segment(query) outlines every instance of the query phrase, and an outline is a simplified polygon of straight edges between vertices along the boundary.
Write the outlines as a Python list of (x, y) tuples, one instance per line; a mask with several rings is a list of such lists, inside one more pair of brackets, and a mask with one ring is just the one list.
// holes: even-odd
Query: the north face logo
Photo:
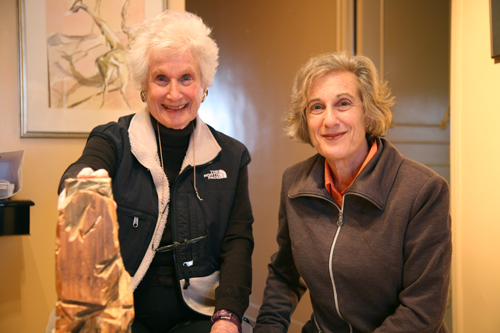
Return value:
[(221, 169), (219, 170), (210, 170), (210, 173), (204, 175), (205, 178), (212, 179), (222, 179), (227, 178), (227, 175), (225, 171)]

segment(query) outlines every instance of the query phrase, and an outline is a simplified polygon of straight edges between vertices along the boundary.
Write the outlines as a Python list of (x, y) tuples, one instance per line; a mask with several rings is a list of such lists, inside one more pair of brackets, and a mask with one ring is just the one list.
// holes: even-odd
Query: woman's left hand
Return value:
[(217, 320), (213, 325), (210, 333), (238, 333), (238, 327), (232, 322), (228, 320)]

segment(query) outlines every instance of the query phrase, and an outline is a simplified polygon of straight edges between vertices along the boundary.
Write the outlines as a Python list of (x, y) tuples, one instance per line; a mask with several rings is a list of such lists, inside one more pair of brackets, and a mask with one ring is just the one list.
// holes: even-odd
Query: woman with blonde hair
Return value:
[(311, 318), (301, 332), (448, 332), (444, 321), (451, 262), (451, 225), (449, 213), (449, 187), (445, 180), (427, 167), (402, 156), (391, 143), (382, 137), (391, 122), (391, 107), (394, 103), (386, 84), (379, 81), (376, 69), (368, 58), (340, 53), (329, 53), (312, 57), (297, 73), (293, 85), (291, 106), (286, 118), (286, 132), (292, 139), (313, 145), (318, 154), (287, 169), (283, 175), (277, 239), (280, 248), (271, 258), (263, 302), (258, 317), (255, 332), (287, 332), (291, 316), (305, 290), (309, 289), (313, 310)]

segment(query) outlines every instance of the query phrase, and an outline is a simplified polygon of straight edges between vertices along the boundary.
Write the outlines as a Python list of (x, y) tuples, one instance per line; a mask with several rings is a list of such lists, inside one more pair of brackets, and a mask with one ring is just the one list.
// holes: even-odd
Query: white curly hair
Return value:
[(212, 84), (218, 64), (218, 47), (211, 36), (211, 29), (205, 25), (201, 18), (194, 14), (184, 11), (178, 11), (166, 10), (155, 18), (144, 21), (132, 30), (131, 38), (129, 45), (128, 60), (136, 87), (140, 89), (145, 88), (149, 62), (149, 58), (152, 53), (158, 51), (176, 53), (182, 53), (188, 50), (194, 58), (198, 61), (201, 73), (201, 80), (204, 87), (208, 87)]

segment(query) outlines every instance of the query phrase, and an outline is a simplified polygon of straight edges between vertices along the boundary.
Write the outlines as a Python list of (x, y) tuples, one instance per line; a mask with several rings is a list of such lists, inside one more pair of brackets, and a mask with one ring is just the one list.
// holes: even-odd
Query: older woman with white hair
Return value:
[(313, 57), (298, 71), (293, 84), (291, 106), (285, 121), (287, 134), (297, 141), (313, 145), (317, 154), (287, 169), (283, 176), (277, 240), (280, 249), (272, 256), (263, 301), (257, 320), (255, 332), (270, 333), (287, 332), (293, 311), (305, 290), (309, 289), (313, 312), (310, 320), (302, 329), (302, 333), (365, 332), (447, 332), (444, 316), (447, 300), (451, 259), (451, 224), (449, 212), (449, 187), (445, 180), (429, 168), (403, 156), (383, 136), (391, 121), (391, 107), (394, 102), (386, 83), (379, 81), (375, 66), (367, 57), (350, 56), (345, 53), (328, 53)]
[(121, 253), (126, 270), (130, 273), (134, 295), (135, 318), (132, 328), (132, 332), (241, 332), (242, 317), (248, 305), (251, 291), (251, 256), (253, 249), (252, 225), (253, 219), (248, 190), (248, 175), (249, 153), (243, 144), (215, 130), (203, 122), (198, 115), (199, 106), (206, 98), (218, 64), (218, 47), (210, 35), (211, 31), (198, 16), (187, 12), (166, 11), (155, 18), (144, 22), (135, 29), (130, 47), (129, 62), (142, 99), (147, 105), (142, 111), (92, 129), (81, 157), (65, 171), (60, 183), (61, 192), (66, 178), (111, 177), (117, 209)]

